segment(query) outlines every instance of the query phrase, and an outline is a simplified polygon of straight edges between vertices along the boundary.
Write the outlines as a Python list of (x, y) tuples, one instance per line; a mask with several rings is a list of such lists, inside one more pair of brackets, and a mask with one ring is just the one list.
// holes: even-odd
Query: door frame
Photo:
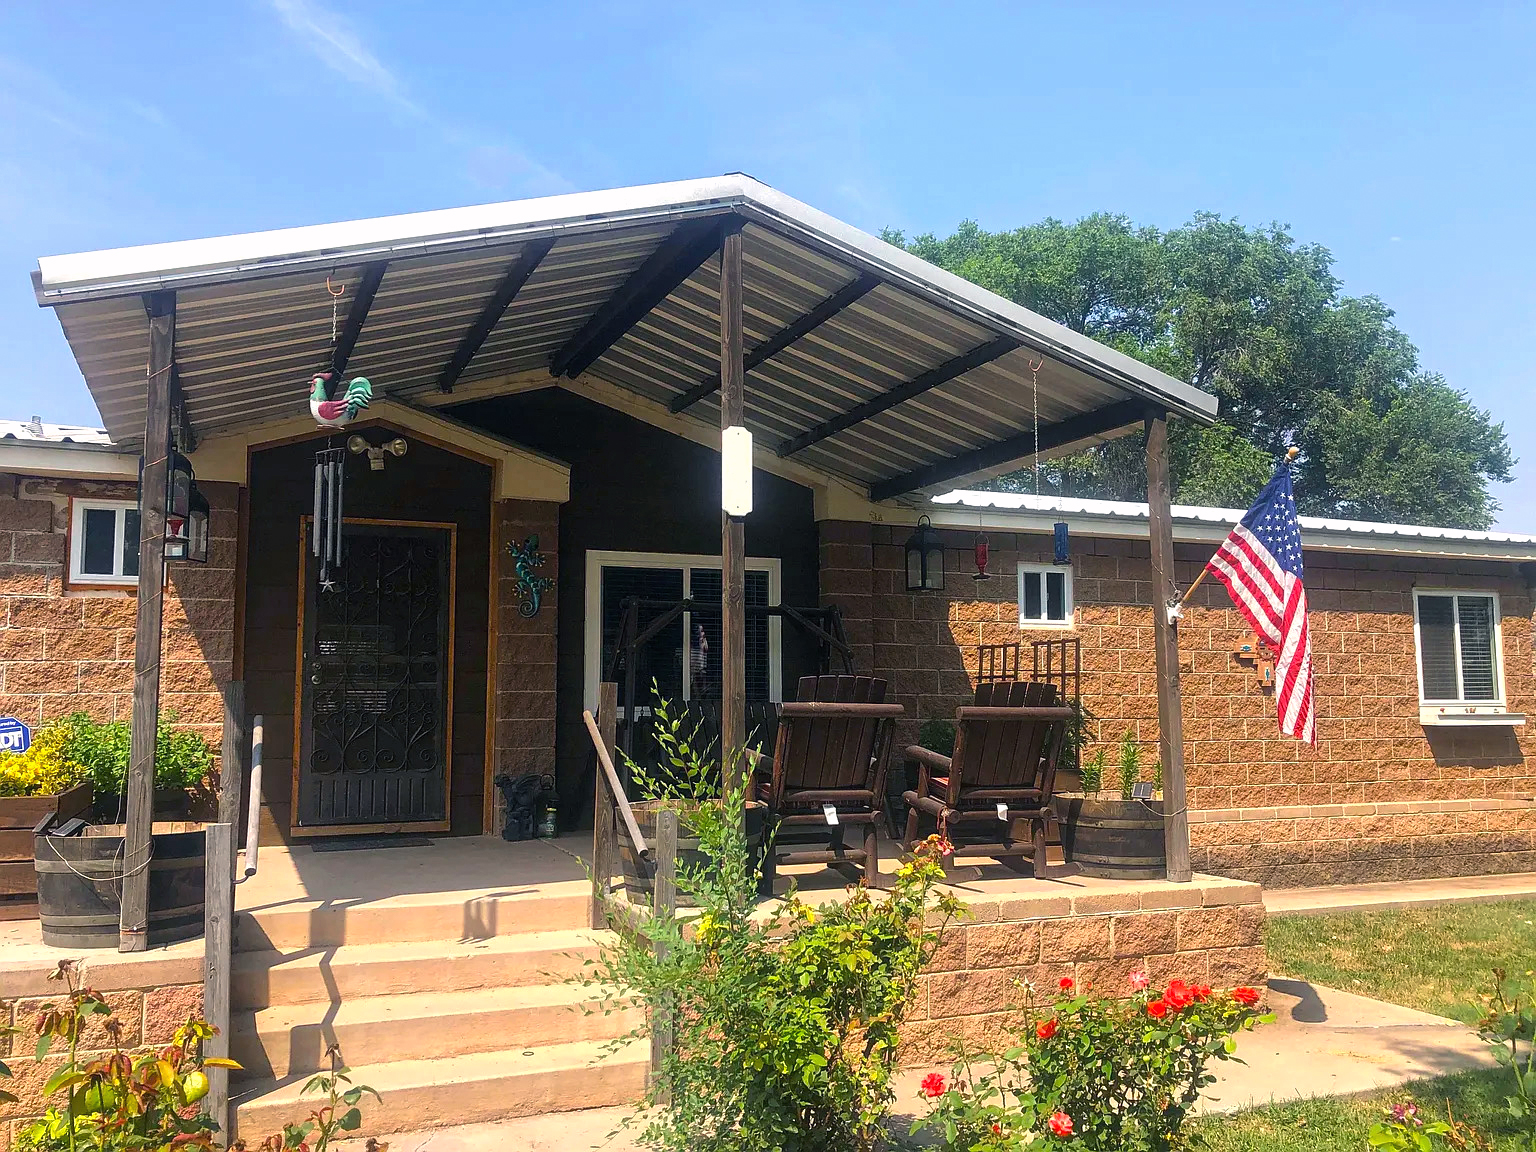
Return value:
[(294, 742), (289, 835), (296, 838), (402, 833), (446, 832), (451, 831), (453, 751), (453, 684), (456, 672), (455, 656), (457, 558), (457, 527), (456, 523), (355, 517), (343, 517), (343, 525), (365, 525), (446, 530), (449, 541), (448, 570), (448, 629), (444, 702), (445, 802), (444, 819), (428, 821), (303, 826), (298, 823), (304, 729), (303, 694), (308, 565), (313, 558), (307, 543), (312, 515), (301, 515), (299, 523), (298, 605), (294, 697)]

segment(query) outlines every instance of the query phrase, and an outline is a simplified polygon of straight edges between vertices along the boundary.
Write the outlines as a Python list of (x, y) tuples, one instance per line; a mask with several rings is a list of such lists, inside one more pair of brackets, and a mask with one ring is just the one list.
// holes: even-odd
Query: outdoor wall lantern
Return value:
[(189, 509), (186, 524), (187, 539), (186, 558), (195, 563), (207, 563), (208, 556), (210, 506), (194, 482), (191, 487)]
[(944, 549), (938, 533), (932, 526), (928, 515), (922, 515), (914, 532), (905, 543), (905, 554), (908, 591), (927, 591), (944, 590)]
[[(193, 469), (189, 460), (181, 452), (171, 449), (168, 461), (165, 513), (164, 554), (167, 559), (189, 559), (190, 524), (193, 510), (193, 497), (196, 492)], [(203, 501), (203, 523), (206, 534), (206, 501)]]

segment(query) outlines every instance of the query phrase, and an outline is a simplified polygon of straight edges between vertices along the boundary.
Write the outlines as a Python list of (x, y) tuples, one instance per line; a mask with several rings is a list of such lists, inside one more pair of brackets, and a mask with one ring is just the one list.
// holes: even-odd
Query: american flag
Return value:
[(1280, 731), (1312, 745), (1316, 742), (1312, 670), (1303, 569), (1302, 543), (1293, 489), (1291, 464), (1283, 460), (1265, 488), (1207, 565), (1207, 570), (1223, 582), (1234, 602), (1262, 640), (1278, 654), (1275, 667), (1277, 708)]

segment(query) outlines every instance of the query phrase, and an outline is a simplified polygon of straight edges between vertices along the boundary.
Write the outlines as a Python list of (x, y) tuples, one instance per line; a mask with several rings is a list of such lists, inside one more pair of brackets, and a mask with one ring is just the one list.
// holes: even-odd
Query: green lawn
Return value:
[(1276, 916), (1267, 920), (1267, 943), (1272, 973), (1301, 979), (1472, 1023), (1480, 1016), (1478, 1001), (1488, 988), (1494, 966), (1521, 973), (1536, 966), (1536, 900), (1513, 900), (1481, 904), (1452, 904), (1425, 908), (1312, 916)]
[(1199, 1130), (1206, 1140), (1207, 1152), (1366, 1152), (1368, 1128), (1393, 1104), (1411, 1098), (1423, 1109), (1443, 1118), (1446, 1100), (1450, 1101), (1457, 1119), (1473, 1125), (1492, 1140), (1495, 1152), (1528, 1152), (1531, 1143), (1511, 1129), (1503, 1104), (1508, 1073), (1501, 1069), (1462, 1073), (1363, 1096), (1314, 1100), (1274, 1106), (1202, 1121)]

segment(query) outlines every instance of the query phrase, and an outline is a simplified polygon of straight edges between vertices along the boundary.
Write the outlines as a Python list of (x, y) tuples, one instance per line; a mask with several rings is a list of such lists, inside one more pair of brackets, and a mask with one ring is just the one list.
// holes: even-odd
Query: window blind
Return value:
[(1423, 698), (1428, 701), (1497, 701), (1499, 694), (1493, 596), (1471, 594), (1418, 595), (1416, 600)]
[(1491, 597), (1477, 596), (1456, 596), (1460, 637), (1461, 668), (1463, 700), (1492, 700), (1498, 697), (1494, 665), (1493, 607)]

